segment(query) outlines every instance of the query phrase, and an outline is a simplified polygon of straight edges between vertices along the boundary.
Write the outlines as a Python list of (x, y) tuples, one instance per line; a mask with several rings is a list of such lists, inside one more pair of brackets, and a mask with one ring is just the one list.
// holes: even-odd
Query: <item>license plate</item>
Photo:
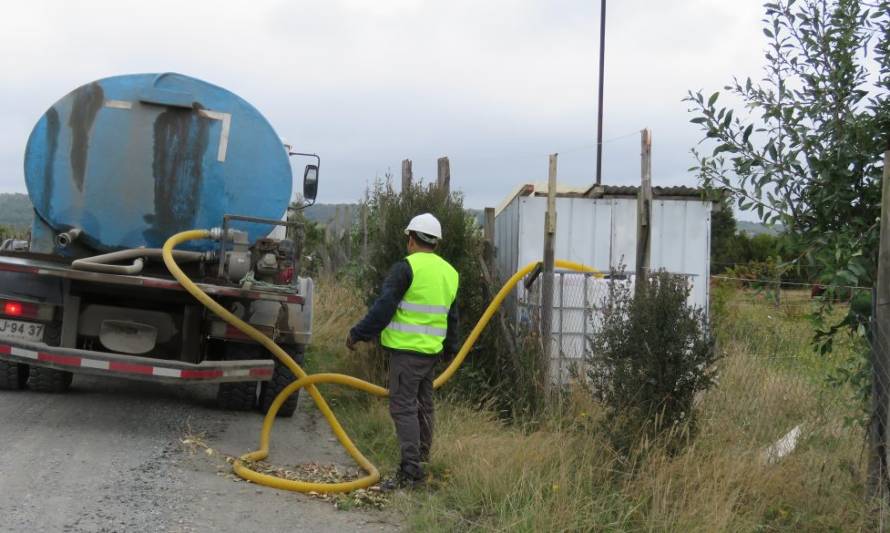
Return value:
[(43, 338), (44, 326), (43, 324), (32, 323), (28, 322), (0, 319), (0, 338), (4, 338), (37, 342), (42, 342)]

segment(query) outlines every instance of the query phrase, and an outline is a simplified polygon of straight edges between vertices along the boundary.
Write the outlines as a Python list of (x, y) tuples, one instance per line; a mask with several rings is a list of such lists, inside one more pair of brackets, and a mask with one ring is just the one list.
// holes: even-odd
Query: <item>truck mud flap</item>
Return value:
[(197, 364), (127, 355), (48, 346), (44, 344), (13, 341), (2, 339), (0, 343), (0, 360), (68, 371), (74, 373), (110, 376), (143, 381), (170, 382), (218, 382), (267, 381), (273, 376), (274, 362), (270, 360), (208, 361)]

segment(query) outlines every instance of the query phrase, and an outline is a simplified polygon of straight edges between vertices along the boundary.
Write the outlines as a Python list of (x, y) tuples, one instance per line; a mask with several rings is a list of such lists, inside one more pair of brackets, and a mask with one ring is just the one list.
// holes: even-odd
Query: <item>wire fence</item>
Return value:
[[(559, 271), (554, 273), (554, 287), (550, 359), (550, 375), (552, 383), (567, 384), (572, 380), (574, 369), (581, 365), (590, 352), (588, 338), (598, 326), (598, 312), (608, 292), (608, 281), (589, 273)], [(528, 287), (520, 287), (517, 301), (518, 309), (517, 318), (520, 331), (540, 331), (541, 325), (542, 293), (540, 279)], [(629, 279), (614, 281), (620, 283), (631, 283)]]
[(869, 379), (863, 381), (870, 385), (868, 392), (870, 399), (867, 422), (868, 440), (868, 486), (874, 503), (872, 509), (875, 512), (879, 530), (884, 531), (890, 528), (890, 328), (878, 313), (877, 305), (882, 304), (878, 300), (876, 292), (872, 291), (872, 311), (868, 329), (869, 355), (869, 364), (867, 369), (870, 373)]
[[(784, 468), (802, 469), (810, 490), (841, 490), (861, 494), (866, 480), (867, 453), (864, 427), (871, 416), (873, 431), (890, 434), (883, 425), (876, 427), (874, 421), (890, 421), (890, 411), (883, 405), (868, 413), (865, 398), (872, 384), (869, 338), (843, 331), (835, 337), (831, 351), (822, 354), (814, 345), (815, 329), (810, 317), (822, 302), (811, 294), (812, 284), (787, 283), (781, 299), (743, 282), (752, 281), (715, 276), (711, 287), (709, 327), (721, 356), (716, 365), (716, 384), (697, 400), (701, 431), (713, 433), (744, 457), (753, 457), (766, 468), (781, 463)], [(611, 283), (634, 284), (632, 275), (609, 281), (581, 273), (556, 272), (554, 280), (550, 372), (552, 383), (569, 384), (578, 374), (571, 371), (592, 355), (590, 340), (600, 325), (599, 318)], [(517, 320), (521, 331), (540, 328), (541, 285), (540, 281), (520, 290), (517, 300)], [(890, 394), (890, 363), (876, 362), (875, 385)], [(826, 324), (839, 323), (850, 309), (847, 301), (834, 302), (826, 317)], [(868, 287), (843, 287), (858, 293), (872, 291)]]

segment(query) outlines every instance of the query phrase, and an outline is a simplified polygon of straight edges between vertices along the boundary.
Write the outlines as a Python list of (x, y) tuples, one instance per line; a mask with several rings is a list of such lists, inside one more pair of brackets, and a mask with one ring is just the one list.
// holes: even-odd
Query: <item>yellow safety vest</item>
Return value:
[(413, 274), (412, 281), (391, 321), (381, 334), (381, 344), (388, 349), (409, 351), (429, 355), (436, 355), (442, 352), (447, 330), (447, 316), (451, 306), (455, 300), (459, 283), (459, 274), (449, 263), (434, 253), (420, 252), (409, 255), (407, 259)]

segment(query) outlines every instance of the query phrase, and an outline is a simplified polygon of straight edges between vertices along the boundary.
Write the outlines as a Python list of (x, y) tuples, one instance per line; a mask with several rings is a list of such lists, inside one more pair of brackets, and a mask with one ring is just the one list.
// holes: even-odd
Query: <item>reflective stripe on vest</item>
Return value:
[(400, 332), (419, 333), (428, 335), (441, 336), (444, 338), (447, 333), (447, 328), (444, 329), (420, 325), (407, 324), (396, 322), (392, 322), (386, 327)]
[(449, 308), (444, 306), (430, 305), (414, 304), (403, 300), (397, 308), (409, 311), (415, 311), (433, 314), (443, 314), (447, 315), (449, 311)]
[(435, 355), (442, 351), (444, 339), (447, 333), (447, 315), (455, 299), (459, 282), (458, 273), (448, 262), (433, 253), (416, 253), (409, 256), (407, 260), (412, 270), (412, 281), (390, 323), (381, 334), (381, 344), (387, 348), (424, 354)]

